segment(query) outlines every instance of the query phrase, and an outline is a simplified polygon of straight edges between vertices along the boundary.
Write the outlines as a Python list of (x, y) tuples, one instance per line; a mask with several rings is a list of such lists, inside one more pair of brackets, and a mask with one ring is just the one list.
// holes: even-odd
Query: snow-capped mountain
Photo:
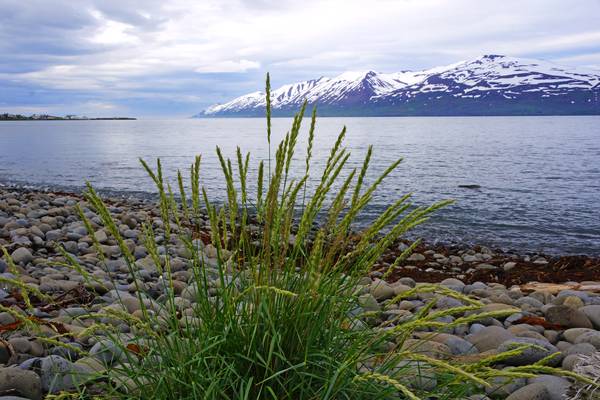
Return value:
[[(305, 100), (310, 105), (316, 104), (320, 115), (325, 116), (392, 116), (415, 115), (542, 115), (565, 114), (600, 114), (600, 71), (561, 66), (545, 61), (493, 55), (486, 55), (476, 59), (420, 71), (408, 71), (386, 74), (371, 71), (347, 72), (333, 78), (322, 78), (286, 85), (272, 91), (273, 115), (285, 116), (292, 115)], [(264, 92), (255, 92), (237, 98), (224, 104), (214, 105), (194, 117), (231, 117), (264, 116), (266, 102)]]

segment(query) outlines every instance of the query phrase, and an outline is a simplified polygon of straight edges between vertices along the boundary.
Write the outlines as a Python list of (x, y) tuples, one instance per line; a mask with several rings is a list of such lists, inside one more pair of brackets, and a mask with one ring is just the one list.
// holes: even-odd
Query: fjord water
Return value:
[[(442, 211), (418, 232), (429, 241), (473, 243), (525, 252), (538, 251), (553, 254), (600, 254), (600, 117), (431, 117), (427, 118), (322, 118), (317, 121), (313, 171), (318, 172), (325, 162), (330, 148), (343, 125), (347, 126), (346, 144), (352, 153), (351, 166), (360, 167), (369, 144), (375, 145), (369, 174), (371, 178), (400, 156), (405, 161), (382, 185), (371, 206), (361, 217), (366, 219), (407, 192), (413, 192), (416, 204), (428, 204), (437, 200), (453, 198), (456, 204)], [(264, 119), (149, 120), (125, 121), (29, 121), (0, 123), (0, 184), (28, 185), (39, 188), (77, 190), (87, 180), (108, 192), (131, 192), (137, 195), (154, 192), (152, 183), (140, 166), (138, 156), (150, 161), (161, 157), (167, 178), (172, 178), (179, 167), (187, 172), (195, 154), (202, 154), (201, 181), (214, 201), (222, 201), (224, 183), (215, 151), (215, 145), (221, 146), (225, 155), (234, 156), (236, 145), (251, 153), (251, 166), (268, 157)], [(274, 119), (272, 152), (290, 126), (291, 119)], [(307, 136), (305, 131), (295, 156), (298, 175), (303, 172)]]

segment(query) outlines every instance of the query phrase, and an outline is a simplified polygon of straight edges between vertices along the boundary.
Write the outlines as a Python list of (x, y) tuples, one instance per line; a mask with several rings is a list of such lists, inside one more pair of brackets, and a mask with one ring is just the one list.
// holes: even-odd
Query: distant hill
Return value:
[(136, 118), (126, 117), (103, 117), (91, 118), (83, 116), (83, 117), (72, 115), (68, 115), (63, 117), (43, 114), (35, 114), (28, 116), (23, 115), (19, 114), (14, 114), (4, 113), (0, 115), (0, 121), (21, 121), (25, 120), (28, 121), (32, 120), (36, 121), (41, 120), (47, 121), (45, 120), (136, 120)]
[[(468, 116), (501, 115), (600, 115), (600, 71), (561, 66), (541, 60), (525, 59), (496, 55), (485, 55), (472, 60), (420, 71), (405, 71), (386, 74), (369, 71), (344, 73), (334, 78), (327, 77), (286, 85), (272, 91), (273, 116), (289, 116), (294, 114), (305, 99), (310, 105), (317, 104), (320, 116)], [(237, 98), (227, 103), (214, 105), (193, 117), (197, 118), (218, 117), (262, 117), (265, 113), (265, 93), (258, 91)]]

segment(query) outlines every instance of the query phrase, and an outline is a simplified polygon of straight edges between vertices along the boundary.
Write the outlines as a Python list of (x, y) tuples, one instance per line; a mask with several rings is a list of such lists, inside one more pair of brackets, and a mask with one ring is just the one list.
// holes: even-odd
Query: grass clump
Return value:
[[(105, 394), (114, 398), (157, 399), (412, 399), (435, 395), (439, 399), (456, 399), (487, 386), (486, 379), (500, 375), (529, 376), (531, 370), (495, 371), (483, 359), (474, 367), (433, 359), (402, 345), (415, 329), (442, 329), (451, 325), (439, 322), (441, 317), (457, 314), (455, 325), (472, 321), (476, 316), (460, 317), (481, 304), (434, 285), (421, 289), (461, 298), (465, 306), (431, 313), (433, 301), (408, 321), (380, 323), (361, 308), (360, 282), (387, 248), (410, 229), (426, 221), (433, 212), (451, 202), (443, 201), (427, 207), (413, 207), (407, 194), (396, 201), (357, 235), (351, 228), (360, 212), (367, 206), (377, 188), (402, 160), (396, 160), (368, 186), (364, 185), (373, 151), (370, 146), (361, 168), (344, 172), (351, 153), (343, 146), (345, 128), (340, 132), (314, 189), (308, 189), (316, 116), (313, 110), (302, 177), (292, 178), (292, 167), (306, 106), (301, 106), (289, 132), (277, 146), (273, 160), (269, 157), (267, 168), (260, 161), (256, 182), (248, 177), (250, 155), (238, 150), (232, 161), (216, 148), (226, 184), (227, 202), (222, 208), (214, 204), (200, 181), (200, 156), (190, 168), (190, 192), (186, 191), (181, 171), (177, 176), (178, 202), (169, 183), (164, 181), (160, 159), (155, 169), (141, 161), (157, 188), (164, 241), (162, 250), (155, 241), (155, 226), (144, 224), (145, 246), (156, 267), (162, 284), (159, 298), (146, 292), (136, 261), (104, 202), (89, 184), (85, 196), (116, 241), (127, 264), (142, 312), (135, 316), (110, 308), (98, 316), (120, 320), (130, 326), (134, 335), (125, 337), (104, 323), (93, 326), (122, 347), (123, 362), (116, 363), (107, 374), (117, 386), (106, 385)], [(185, 246), (190, 256), (188, 287), (181, 292), (172, 272), (170, 250), (175, 244)], [(267, 139), (271, 148), (270, 95), (267, 79)], [(88, 219), (80, 211), (99, 254), (103, 253)], [(398, 263), (411, 252), (412, 246), (398, 258)], [(389, 302), (401, 301), (401, 295)]]

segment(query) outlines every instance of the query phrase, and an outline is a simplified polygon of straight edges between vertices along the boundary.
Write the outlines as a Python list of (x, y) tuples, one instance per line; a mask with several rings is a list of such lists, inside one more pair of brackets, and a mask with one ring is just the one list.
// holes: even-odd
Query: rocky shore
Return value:
[[(14, 269), (4, 258), (0, 258), (0, 400), (41, 399), (48, 394), (71, 391), (84, 384), (93, 388), (94, 383), (86, 378), (125, 359), (122, 349), (101, 333), (88, 334), (86, 330), (99, 321), (117, 328), (125, 341), (134, 334), (131, 327), (116, 319), (93, 317), (114, 309), (141, 317), (141, 306), (135, 295), (136, 288), (119, 247), (102, 226), (100, 219), (79, 195), (0, 188), (0, 245), (7, 250), (15, 264)], [(582, 256), (560, 257), (509, 254), (482, 247), (467, 249), (421, 246), (384, 281), (383, 273), (407, 244), (398, 242), (361, 283), (360, 300), (362, 311), (374, 312), (379, 322), (399, 323), (408, 320), (431, 301), (436, 301), (433, 311), (460, 306), (460, 301), (448, 295), (418, 293), (392, 303), (393, 298), (427, 282), (437, 283), (458, 293), (471, 296), (485, 304), (479, 312), (507, 310), (507, 317), (487, 318), (433, 335), (428, 331), (417, 332), (403, 344), (438, 359), (471, 362), (522, 344), (534, 345), (521, 353), (500, 361), (494, 367), (499, 369), (533, 364), (554, 354), (548, 364), (594, 377), (594, 366), (600, 361), (600, 259)], [(107, 201), (128, 247), (134, 256), (147, 297), (143, 305), (159, 312), (164, 283), (144, 244), (141, 223), (151, 222), (159, 246), (164, 243), (164, 228), (158, 208), (149, 200), (113, 198)], [(591, 388), (575, 385), (568, 376), (541, 375), (535, 378), (495, 379), (486, 390), (487, 396), (471, 396), (470, 399), (549, 400), (595, 398)], [(173, 239), (169, 247), (178, 308), (182, 316), (190, 316), (197, 289), (190, 281), (188, 249)], [(104, 263), (92, 245), (92, 240), (74, 208), (79, 203), (91, 222), (106, 258)], [(436, 377), (425, 372), (415, 376), (407, 375), (407, 385), (424, 390), (437, 384)], [(198, 246), (205, 257), (208, 268), (216, 268), (216, 249), (200, 235)], [(56, 249), (60, 244), (95, 280), (91, 282), (66, 265), (67, 258)], [(24, 298), (17, 281), (54, 300), (50, 302), (42, 298)], [(116, 378), (113, 385), (126, 387), (126, 383)], [(23, 320), (36, 326), (35, 334)], [(456, 317), (448, 316), (441, 322), (450, 322)], [(158, 252), (164, 255), (167, 250), (161, 246)]]

